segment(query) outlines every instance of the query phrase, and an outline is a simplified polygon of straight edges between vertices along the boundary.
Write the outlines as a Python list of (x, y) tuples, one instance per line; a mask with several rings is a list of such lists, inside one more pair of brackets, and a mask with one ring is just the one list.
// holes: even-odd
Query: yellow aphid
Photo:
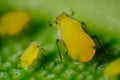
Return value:
[(0, 35), (6, 35), (6, 34), (10, 36), (18, 33), (22, 30), (31, 19), (31, 17), (29, 13), (27, 12), (29, 11), (22, 11), (20, 12), (11, 12), (7, 13), (0, 17)]
[(84, 30), (82, 27), (82, 25), (76, 20), (70, 17), (65, 13), (63, 13), (59, 15), (56, 19), (56, 23), (58, 27), (59, 32), (61, 39), (64, 43), (68, 51), (68, 52), (72, 58), (81, 62), (87, 62), (91, 60), (94, 55), (96, 50), (95, 48), (95, 44), (93, 40), (91, 38)]
[(23, 67), (27, 67), (31, 65), (34, 60), (38, 57), (39, 50), (40, 50), (38, 42), (33, 42), (24, 52), (20, 59), (21, 60), (21, 64)]
[(120, 74), (120, 58), (119, 58), (115, 60), (109, 64), (107, 66), (104, 71), (104, 74), (109, 77), (115, 76), (119, 74)]

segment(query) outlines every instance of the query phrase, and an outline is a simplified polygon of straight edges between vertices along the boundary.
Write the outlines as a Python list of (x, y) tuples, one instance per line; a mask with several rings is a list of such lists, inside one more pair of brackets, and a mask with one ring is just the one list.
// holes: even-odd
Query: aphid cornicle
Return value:
[(32, 43), (24, 52), (20, 59), (21, 60), (20, 64), (24, 67), (26, 67), (30, 66), (33, 62), (38, 56), (38, 54), (40, 51), (38, 50), (40, 50), (38, 42), (32, 42)]
[(67, 49), (70, 56), (74, 59), (81, 62), (86, 62), (90, 61), (93, 57), (96, 51), (95, 46), (95, 44), (91, 37), (88, 35), (82, 27), (81, 23), (74, 19), (70, 17), (65, 13), (64, 13), (60, 14), (60, 15), (56, 17), (56, 23), (58, 27), (58, 31), (60, 35), (60, 40), (62, 40), (65, 45), (65, 46)]

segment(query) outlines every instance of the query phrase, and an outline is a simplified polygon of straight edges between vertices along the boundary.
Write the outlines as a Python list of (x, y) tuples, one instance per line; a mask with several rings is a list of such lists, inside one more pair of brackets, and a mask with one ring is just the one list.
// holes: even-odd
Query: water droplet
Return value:
[(11, 65), (11, 63), (9, 62), (7, 62), (3, 64), (3, 67), (10, 67)]
[(60, 70), (62, 67), (62, 65), (60, 64), (56, 66), (55, 69), (56, 70)]
[(20, 76), (21, 72), (21, 70), (15, 70), (15, 74), (14, 72), (15, 76)]
[(7, 73), (5, 72), (1, 72), (0, 74), (0, 78), (6, 78), (7, 77)]
[(55, 74), (50, 74), (45, 78), (50, 79), (51, 79), (55, 78)]
[(65, 72), (66, 76), (70, 77), (72, 75), (73, 71), (72, 69), (69, 69)]
[(39, 73), (43, 76), (48, 72), (44, 70), (45, 71), (43, 71)]

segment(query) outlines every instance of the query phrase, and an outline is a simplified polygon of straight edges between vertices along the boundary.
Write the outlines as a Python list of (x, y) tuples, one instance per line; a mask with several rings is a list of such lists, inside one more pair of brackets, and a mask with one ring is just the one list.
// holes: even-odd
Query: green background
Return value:
[[(119, 6), (120, 1), (118, 0), (0, 0), (0, 14), (1, 16), (10, 11), (14, 11), (29, 10), (31, 13), (33, 18), (31, 22), (28, 26), (28, 27), (24, 29), (19, 33), (13, 36), (1, 36), (0, 39), (0, 80), (53, 80), (64, 80), (62, 79), (69, 80), (119, 80), (120, 78), (119, 76), (114, 76), (116, 77), (109, 78), (103, 74), (104, 67), (115, 58), (120, 57), (120, 38), (119, 34), (120, 28), (119, 29), (120, 23), (120, 15), (119, 17), (120, 11), (120, 4)], [(76, 62), (77, 61), (71, 59), (69, 56), (64, 54), (65, 52), (64, 46), (60, 44), (61, 48), (61, 53), (63, 58), (63, 62), (61, 65), (59, 62), (59, 57), (57, 48), (55, 40), (58, 38), (57, 33), (57, 28), (55, 27), (49, 27), (49, 22), (54, 22), (54, 21), (56, 17), (57, 16), (63, 12), (67, 12), (69, 14), (71, 13), (70, 8), (75, 11), (75, 15), (72, 17), (75, 18), (75, 19), (85, 23), (88, 31), (90, 35), (97, 35), (104, 47), (108, 53), (108, 56), (104, 56), (104, 53), (99, 47), (94, 57), (90, 62), (86, 63)], [(29, 44), (34, 41), (38, 41), (40, 43), (40, 47), (45, 49), (46, 50), (42, 53), (46, 56), (42, 56), (42, 57), (37, 59), (28, 69), (19, 67), (20, 57), (24, 51), (29, 45)]]

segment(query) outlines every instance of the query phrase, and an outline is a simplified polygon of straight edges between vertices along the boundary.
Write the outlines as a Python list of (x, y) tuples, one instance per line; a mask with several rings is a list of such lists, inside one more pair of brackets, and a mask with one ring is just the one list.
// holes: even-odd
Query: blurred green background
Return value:
[[(104, 75), (103, 72), (105, 66), (114, 59), (118, 57), (120, 57), (120, 38), (119, 34), (120, 28), (119, 29), (120, 23), (120, 15), (119, 17), (120, 11), (120, 4), (119, 6), (120, 1), (118, 0), (65, 0), (0, 0), (0, 14), (1, 16), (12, 11), (16, 11), (29, 10), (32, 17), (32, 21), (29, 23), (28, 27), (24, 29), (19, 33), (12, 36), (1, 36), (0, 39), (0, 80), (53, 80), (64, 80), (62, 79), (69, 80), (119, 80), (120, 78), (119, 76), (117, 76), (110, 78)], [(64, 54), (65, 51), (64, 46), (60, 45), (62, 50), (63, 63), (61, 65), (59, 62), (59, 57), (57, 48), (55, 40), (58, 38), (57, 33), (57, 28), (55, 27), (49, 27), (49, 22), (54, 22), (56, 16), (57, 16), (63, 12), (67, 12), (69, 14), (71, 13), (70, 8), (74, 9), (75, 14), (73, 17), (81, 22), (84, 22), (88, 31), (91, 35), (97, 35), (105, 48), (108, 52), (108, 57), (110, 57), (109, 61), (105, 55), (104, 57), (104, 53), (98, 48), (98, 49), (92, 61), (85, 63), (77, 62)], [(20, 61), (20, 57), (24, 51), (29, 45), (29, 44), (34, 41), (38, 41), (40, 43), (40, 47), (45, 49), (47, 50), (42, 53), (46, 55), (41, 58), (36, 60), (36, 62), (27, 69), (22, 68), (18, 66)]]

